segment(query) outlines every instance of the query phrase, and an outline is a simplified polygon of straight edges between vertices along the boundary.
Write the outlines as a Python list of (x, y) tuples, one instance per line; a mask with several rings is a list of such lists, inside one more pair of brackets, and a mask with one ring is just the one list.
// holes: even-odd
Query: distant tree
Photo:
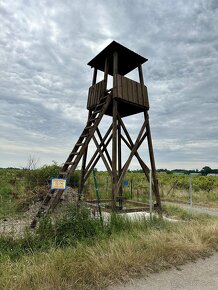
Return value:
[(208, 166), (204, 166), (201, 170), (202, 175), (206, 175), (213, 172), (213, 170)]
[(30, 155), (29, 156), (27, 162), (27, 164), (25, 169), (30, 170), (35, 170), (37, 166), (37, 164), (39, 161), (39, 159), (36, 159), (34, 156)]

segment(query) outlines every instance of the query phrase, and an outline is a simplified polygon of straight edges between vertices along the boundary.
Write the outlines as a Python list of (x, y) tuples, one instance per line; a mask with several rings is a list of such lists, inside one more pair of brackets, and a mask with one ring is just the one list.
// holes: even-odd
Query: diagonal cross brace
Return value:
[[(112, 172), (110, 167), (100, 147), (95, 137), (96, 136), (93, 136), (93, 140), (101, 157), (110, 175), (112, 176)], [(104, 146), (103, 148), (105, 152), (106, 148), (106, 147)]]
[[(126, 136), (128, 140), (128, 142), (121, 134), (121, 137), (122, 139), (129, 148), (131, 151), (132, 149), (134, 145), (134, 144), (125, 126), (125, 125), (122, 120), (120, 116), (118, 114), (118, 119)], [(145, 174), (147, 179), (149, 180), (149, 171), (150, 171), (148, 167), (144, 162), (139, 155), (137, 151), (136, 151), (135, 155), (139, 162)]]
[(126, 172), (133, 157), (137, 151), (139, 147), (145, 138), (147, 134), (146, 135), (146, 131), (143, 135), (143, 133), (146, 127), (146, 121), (144, 121), (137, 138), (131, 152), (129, 157), (122, 169), (121, 175), (119, 177), (116, 188), (116, 194), (121, 186), (122, 180)]

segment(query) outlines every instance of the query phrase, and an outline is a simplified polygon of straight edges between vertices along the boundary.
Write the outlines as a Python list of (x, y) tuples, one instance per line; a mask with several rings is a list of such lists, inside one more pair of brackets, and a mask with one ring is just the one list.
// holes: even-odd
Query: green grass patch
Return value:
[(104, 226), (102, 227), (100, 220), (91, 217), (89, 209), (82, 207), (70, 206), (65, 211), (62, 216), (56, 219), (49, 217), (40, 220), (39, 224), (34, 235), (28, 228), (25, 234), (22, 238), (15, 238), (12, 236), (5, 236), (0, 238), (0, 255), (2, 258), (6, 256), (14, 260), (21, 258), (23, 255), (46, 251), (48, 251), (52, 248), (54, 249), (70, 247), (76, 247), (80, 243), (87, 245), (92, 245), (101, 240), (107, 239), (114, 235), (119, 234), (128, 233), (132, 234), (134, 231), (138, 230), (146, 232), (152, 229), (161, 229), (172, 226), (171, 224), (157, 218), (155, 218), (151, 221), (146, 219), (136, 220), (133, 221), (126, 217), (114, 214), (107, 220), (104, 221)]

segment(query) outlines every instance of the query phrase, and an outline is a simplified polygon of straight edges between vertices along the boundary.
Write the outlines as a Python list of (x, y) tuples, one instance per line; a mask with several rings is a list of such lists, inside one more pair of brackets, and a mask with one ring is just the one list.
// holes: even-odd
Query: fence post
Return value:
[(109, 175), (107, 173), (106, 180), (106, 197), (108, 197), (108, 185), (109, 182), (108, 178), (109, 180)]
[(130, 184), (130, 197), (132, 201), (133, 198), (133, 181), (131, 177)]
[(190, 206), (192, 209), (192, 176), (190, 172), (189, 185), (189, 196)]
[(98, 189), (98, 185), (96, 175), (97, 169), (95, 168), (94, 167), (93, 172), (94, 184), (95, 188), (97, 201), (99, 214), (100, 218), (100, 221), (103, 228), (103, 220), (102, 215), (100, 202), (100, 198)]

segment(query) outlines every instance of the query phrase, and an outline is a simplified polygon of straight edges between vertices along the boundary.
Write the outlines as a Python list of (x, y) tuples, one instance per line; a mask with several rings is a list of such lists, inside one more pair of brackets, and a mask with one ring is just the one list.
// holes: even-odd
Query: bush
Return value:
[(102, 231), (100, 221), (91, 217), (90, 210), (84, 207), (70, 206), (65, 213), (61, 219), (57, 221), (55, 225), (56, 237), (56, 242), (59, 246), (71, 244), (72, 242), (79, 241), (86, 239), (91, 239), (89, 238), (97, 237), (100, 232)]
[(56, 165), (58, 164), (54, 164), (52, 165), (44, 165), (42, 168), (38, 169), (30, 170), (26, 170), (25, 178), (28, 189), (33, 189), (37, 186), (44, 186), (49, 184), (49, 180), (53, 177), (58, 177), (60, 170), (60, 166)]

